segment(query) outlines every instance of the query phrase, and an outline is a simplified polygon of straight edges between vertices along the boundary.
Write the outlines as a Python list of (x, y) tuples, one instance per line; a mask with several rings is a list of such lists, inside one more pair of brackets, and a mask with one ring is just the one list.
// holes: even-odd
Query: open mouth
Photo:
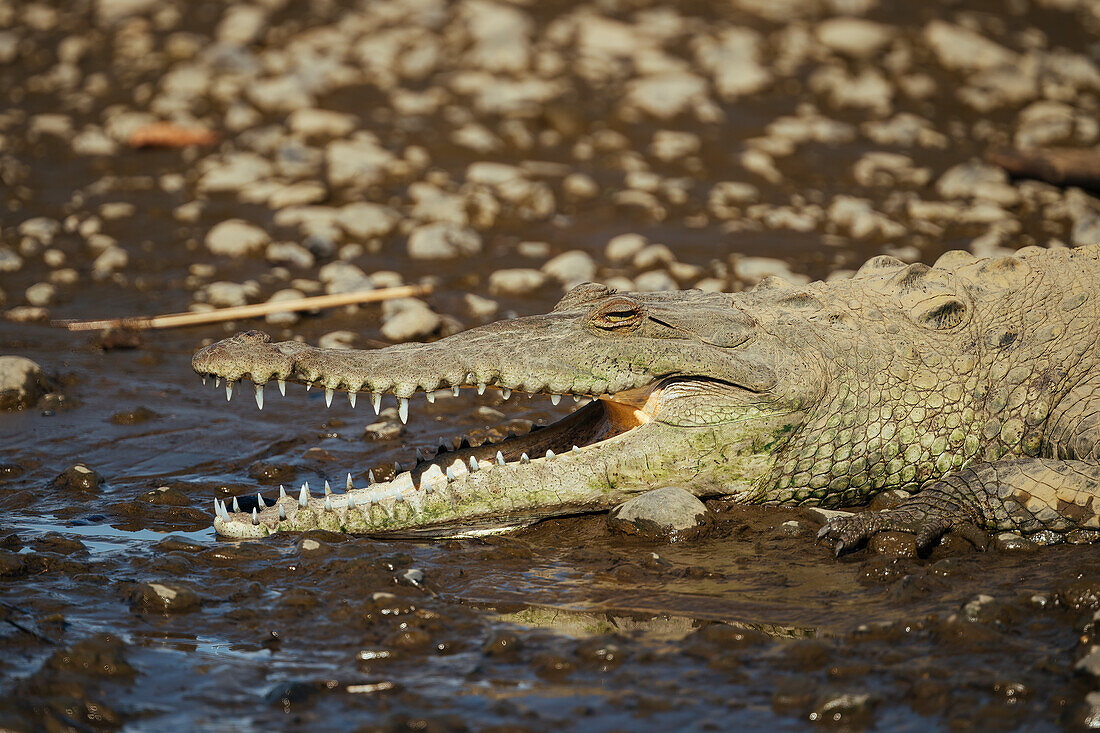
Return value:
[[(652, 421), (659, 411), (664, 382), (656, 381), (646, 386), (611, 395), (555, 394), (543, 391), (529, 392), (513, 387), (472, 380), (440, 388), (456, 396), (464, 389), (476, 390), (479, 395), (496, 388), (506, 401), (515, 393), (547, 398), (555, 406), (571, 398), (581, 406), (550, 425), (533, 427), (529, 432), (499, 440), (474, 441), (465, 436), (441, 445), (433, 455), (424, 455), (418, 448), (412, 468), (396, 466), (392, 475), (376, 477), (372, 471), (365, 482), (356, 485), (349, 473), (343, 492), (334, 491), (326, 481), (323, 494), (314, 495), (307, 483), (289, 495), (281, 486), (278, 498), (266, 498), (261, 495), (241, 496), (222, 502), (215, 499), (215, 526), (220, 533), (238, 537), (248, 535), (240, 525), (251, 525), (258, 535), (279, 529), (282, 522), (293, 521), (297, 512), (322, 510), (344, 518), (351, 512), (365, 513), (371, 525), (407, 524), (408, 515), (423, 511), (433, 497), (461, 493), (477, 473), (479, 480), (488, 479), (494, 470), (520, 471), (549, 462), (581, 459), (585, 451), (617, 439)], [(326, 401), (329, 405), (337, 392), (345, 392), (353, 407), (362, 398), (379, 411), (383, 392), (359, 392), (339, 386), (333, 388), (324, 377), (307, 380), (294, 373), (276, 381), (284, 395), (286, 380), (324, 389)], [(406, 423), (414, 395), (397, 396), (399, 418)], [(227, 398), (252, 375), (240, 373), (238, 382), (225, 381)], [(254, 383), (257, 406), (263, 408), (263, 383)], [(440, 390), (418, 390), (431, 403), (442, 394)], [(211, 378), (218, 387), (224, 378), (213, 372), (204, 374), (204, 382)]]

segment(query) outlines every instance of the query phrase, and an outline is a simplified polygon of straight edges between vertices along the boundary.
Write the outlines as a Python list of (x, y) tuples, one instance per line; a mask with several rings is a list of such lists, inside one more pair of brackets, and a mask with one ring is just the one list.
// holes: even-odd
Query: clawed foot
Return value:
[(889, 531), (905, 532), (915, 535), (917, 548), (920, 553), (927, 553), (948, 530), (957, 532), (979, 549), (984, 549), (988, 542), (988, 535), (964, 519), (955, 519), (939, 514), (931, 514), (903, 507), (898, 509), (876, 512), (864, 512), (830, 519), (818, 532), (817, 538), (836, 542), (834, 549), (837, 556), (846, 551), (855, 549), (871, 539), (877, 533)]

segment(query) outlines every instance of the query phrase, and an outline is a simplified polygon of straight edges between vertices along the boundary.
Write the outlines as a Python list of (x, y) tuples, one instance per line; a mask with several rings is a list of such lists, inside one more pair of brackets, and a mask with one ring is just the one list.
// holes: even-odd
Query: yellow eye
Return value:
[(640, 304), (632, 299), (624, 297), (617, 297), (606, 303), (601, 307), (597, 308), (590, 316), (590, 323), (599, 328), (609, 329), (614, 328), (629, 327), (641, 322), (642, 309)]

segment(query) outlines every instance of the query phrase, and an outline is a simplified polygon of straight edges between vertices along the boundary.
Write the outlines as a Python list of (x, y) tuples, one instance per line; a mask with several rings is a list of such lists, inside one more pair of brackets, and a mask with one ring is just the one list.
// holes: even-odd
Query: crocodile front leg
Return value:
[(831, 519), (821, 530), (818, 537), (836, 541), (837, 554), (860, 544), (880, 531), (901, 531), (916, 534), (918, 549), (925, 551), (949, 529), (972, 532), (974, 528), (990, 532), (1015, 531), (1043, 542), (1055, 541), (1074, 531), (1091, 534), (1093, 539), (1100, 538), (1100, 462), (1093, 460), (1064, 460), (1029, 458), (984, 464), (957, 472), (926, 486), (915, 496), (894, 509), (880, 512), (868, 512)]

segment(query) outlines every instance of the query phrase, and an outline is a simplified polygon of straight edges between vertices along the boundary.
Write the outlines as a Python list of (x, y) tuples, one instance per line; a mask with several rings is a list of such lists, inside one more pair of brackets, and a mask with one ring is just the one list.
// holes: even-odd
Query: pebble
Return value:
[(98, 491), (104, 482), (103, 478), (95, 471), (82, 464), (78, 463), (67, 469), (52, 480), (52, 487), (66, 491), (85, 492)]
[(307, 138), (316, 138), (320, 137), (341, 138), (346, 136), (356, 129), (358, 120), (352, 115), (328, 110), (309, 108), (293, 110), (287, 118), (287, 125), (292, 132)]
[(545, 263), (541, 271), (559, 281), (566, 290), (580, 283), (594, 280), (596, 275), (596, 264), (591, 255), (582, 250), (572, 250), (556, 256)]
[(818, 24), (814, 32), (818, 41), (832, 50), (857, 59), (864, 59), (874, 56), (893, 39), (895, 32), (893, 27), (859, 18), (849, 17), (838, 17), (826, 20)]
[(299, 269), (306, 269), (314, 266), (315, 258), (312, 252), (295, 242), (271, 242), (265, 250), (265, 257), (270, 263), (290, 266)]
[(382, 325), (381, 330), (383, 337), (394, 342), (402, 342), (425, 338), (435, 333), (442, 326), (442, 317), (420, 301), (411, 300), (419, 305), (409, 305), (385, 320)]
[(634, 288), (640, 292), (652, 292), (677, 290), (679, 286), (672, 276), (663, 270), (653, 270), (640, 274), (634, 278)]
[(206, 247), (213, 254), (235, 257), (242, 257), (262, 251), (270, 242), (270, 236), (262, 228), (240, 219), (230, 219), (217, 223), (207, 234), (205, 240)]
[(419, 226), (410, 233), (407, 246), (408, 255), (413, 259), (448, 259), (480, 253), (482, 246), (481, 237), (473, 230), (446, 222), (437, 222)]
[(7, 247), (0, 247), (0, 272), (15, 272), (21, 269), (23, 265), (23, 258), (11, 249)]
[(630, 499), (611, 510), (608, 519), (609, 527), (624, 533), (658, 537), (684, 531), (713, 521), (713, 513), (695, 496), (683, 488), (670, 486), (648, 491)]
[(396, 211), (386, 206), (365, 202), (354, 202), (341, 207), (335, 218), (336, 223), (347, 233), (352, 236), (363, 240), (387, 236), (393, 230), (400, 218)]
[(34, 405), (42, 395), (46, 393), (48, 387), (45, 375), (37, 363), (27, 358), (19, 356), (0, 356), (0, 410), (20, 410)]
[(463, 300), (466, 311), (471, 317), (482, 319), (488, 318), (496, 314), (499, 309), (499, 305), (496, 301), (476, 295), (472, 293), (467, 293), (463, 296)]
[(496, 296), (507, 295), (511, 296), (529, 294), (545, 285), (549, 277), (544, 272), (528, 268), (500, 269), (490, 275), (488, 285), (489, 292)]
[(226, 281), (217, 281), (206, 286), (203, 291), (209, 304), (216, 307), (229, 307), (247, 305), (250, 299), (259, 295), (259, 286), (253, 281), (238, 283)]
[(130, 594), (130, 603), (132, 608), (140, 612), (170, 614), (198, 611), (201, 606), (201, 599), (195, 591), (182, 585), (156, 582), (139, 583)]
[[(280, 326), (289, 326), (298, 322), (301, 317), (299, 312), (294, 312), (288, 311), (286, 312), (270, 313), (265, 316), (265, 320), (268, 324)], [(304, 297), (304, 293), (296, 289), (290, 288), (277, 291), (270, 296), (266, 302), (273, 303), (298, 300)]]
[(49, 283), (41, 282), (30, 286), (26, 289), (25, 294), (26, 301), (31, 305), (40, 307), (50, 305), (54, 300), (56, 293), (56, 287)]
[(927, 24), (923, 32), (923, 39), (935, 54), (941, 65), (950, 70), (961, 71), (987, 70), (992, 68), (1011, 65), (1017, 62), (1017, 55), (1008, 49), (971, 30), (939, 20), (934, 20)]

